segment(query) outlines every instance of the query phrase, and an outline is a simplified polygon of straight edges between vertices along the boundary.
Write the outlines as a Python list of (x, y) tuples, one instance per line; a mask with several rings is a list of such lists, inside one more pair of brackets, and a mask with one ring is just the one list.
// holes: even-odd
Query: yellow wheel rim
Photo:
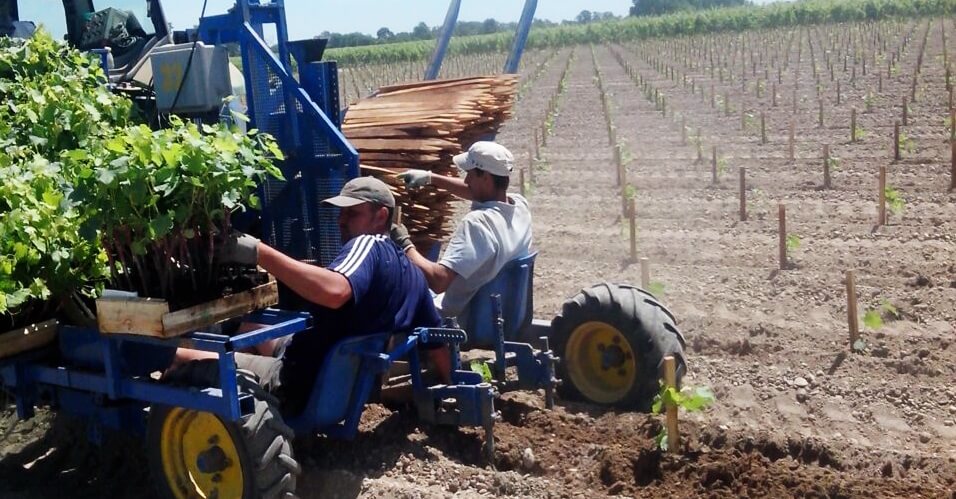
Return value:
[(212, 413), (176, 408), (172, 408), (163, 422), (160, 444), (163, 468), (167, 482), (175, 497), (179, 499), (208, 498), (242, 498), (244, 484), (242, 467), (236, 444), (222, 421)]
[(564, 357), (567, 370), (573, 384), (586, 398), (595, 402), (609, 404), (618, 402), (627, 396), (633, 386), (637, 367), (636, 359), (632, 348), (623, 333), (615, 327), (601, 321), (589, 321), (578, 326), (571, 334), (567, 344)]

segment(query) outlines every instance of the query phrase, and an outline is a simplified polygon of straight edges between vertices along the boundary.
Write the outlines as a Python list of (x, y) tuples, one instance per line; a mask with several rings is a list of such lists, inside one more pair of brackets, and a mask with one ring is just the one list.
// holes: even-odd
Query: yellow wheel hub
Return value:
[(243, 498), (243, 472), (236, 444), (222, 421), (212, 413), (176, 408), (172, 408), (163, 422), (160, 445), (164, 473), (169, 487), (178, 499), (209, 498)]
[(564, 361), (572, 383), (585, 397), (595, 402), (608, 404), (619, 402), (629, 393), (634, 383), (637, 365), (634, 353), (631, 346), (622, 332), (612, 325), (598, 321), (589, 321), (578, 326), (571, 334), (565, 350)]

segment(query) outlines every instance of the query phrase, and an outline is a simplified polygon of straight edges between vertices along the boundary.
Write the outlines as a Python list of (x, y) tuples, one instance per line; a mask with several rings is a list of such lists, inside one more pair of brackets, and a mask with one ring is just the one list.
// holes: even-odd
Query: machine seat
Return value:
[(287, 423), (298, 432), (310, 432), (314, 430), (332, 434), (357, 426), (358, 421), (374, 383), (381, 371), (375, 364), (380, 355), (385, 351), (389, 335), (384, 333), (346, 338), (337, 343), (326, 356), (313, 386), (307, 403), (302, 413), (294, 417), (287, 418)]
[(492, 295), (498, 294), (501, 298), (502, 314), (504, 321), (504, 341), (516, 341), (521, 339), (521, 333), (526, 330), (532, 319), (533, 313), (533, 272), (537, 251), (526, 256), (512, 260), (504, 266), (494, 279), (480, 288), (470, 302), (468, 312), (465, 317), (459, 317), (459, 323), (468, 335), (469, 340), (464, 348), (491, 348), (495, 345), (496, 333)]

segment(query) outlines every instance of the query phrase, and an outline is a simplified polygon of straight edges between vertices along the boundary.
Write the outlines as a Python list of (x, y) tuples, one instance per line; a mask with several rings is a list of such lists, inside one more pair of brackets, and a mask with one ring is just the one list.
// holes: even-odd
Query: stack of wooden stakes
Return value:
[(421, 249), (427, 249), (436, 241), (448, 236), (451, 211), (451, 194), (431, 187), (408, 191), (395, 175), (411, 168), (427, 170), (439, 175), (458, 176), (458, 172), (452, 161), (453, 156), (468, 149), (474, 142), (493, 136), (511, 114), (518, 81), (516, 75), (497, 75), (394, 85), (381, 88), (373, 95), (350, 106), (342, 127), (343, 132), (359, 153), (363, 174), (376, 176), (391, 186), (414, 243)]

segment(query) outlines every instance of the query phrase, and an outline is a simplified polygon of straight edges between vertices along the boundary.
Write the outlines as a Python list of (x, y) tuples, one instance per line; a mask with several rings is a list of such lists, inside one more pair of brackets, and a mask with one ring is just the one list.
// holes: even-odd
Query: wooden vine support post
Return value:
[(855, 288), (854, 271), (850, 270), (846, 272), (847, 307), (849, 336), (849, 345), (852, 352), (853, 347), (859, 337), (859, 320), (857, 308), (857, 298)]
[(519, 170), (519, 190), (520, 194), (524, 197), (526, 195), (525, 182), (525, 171), (523, 168)]
[(830, 156), (829, 145), (825, 144), (823, 147), (823, 187), (827, 189), (831, 188)]
[(902, 100), (902, 126), (908, 126), (908, 108), (907, 97), (903, 95)]
[(795, 159), (795, 124), (791, 121), (789, 126), (788, 149), (788, 153), (789, 161), (793, 162)]
[(649, 258), (645, 257), (640, 257), (641, 285), (642, 289), (646, 290), (650, 287), (650, 283)]
[(881, 226), (886, 225), (887, 221), (886, 204), (886, 167), (881, 165), (879, 173), (879, 195), (878, 218), (877, 226)]
[(712, 159), (711, 163), (712, 183), (716, 185), (718, 182), (718, 167), (717, 147), (715, 144), (712, 148)]
[(631, 197), (629, 200), (628, 216), (629, 220), (630, 244), (630, 261), (633, 262), (637, 260), (637, 240), (636, 217), (636, 205), (635, 198)]
[(766, 130), (766, 126), (765, 113), (761, 112), (760, 118), (761, 130), (761, 145), (765, 145), (767, 141)]
[(739, 215), (740, 221), (747, 221), (746, 194), (746, 167), (739, 167)]
[(856, 125), (857, 117), (856, 109), (855, 107), (851, 109), (851, 115), (850, 134), (851, 142), (856, 142), (857, 138), (856, 137), (856, 133), (857, 129)]
[(956, 190), (956, 140), (951, 143), (951, 174), (950, 191)]
[(778, 240), (779, 244), (779, 266), (780, 270), (787, 270), (787, 251), (786, 242), (787, 238), (786, 227), (786, 209), (784, 203), (778, 203), (778, 214), (779, 236)]
[(894, 124), (894, 161), (901, 161), (900, 140), (900, 122), (896, 121)]
[[(672, 453), (677, 453), (680, 441), (678, 418), (678, 408), (675, 404), (669, 403), (666, 408), (666, 423), (668, 451)], [(663, 361), (665, 384), (666, 387), (676, 389), (676, 361), (673, 356), (669, 355), (664, 357)]]

